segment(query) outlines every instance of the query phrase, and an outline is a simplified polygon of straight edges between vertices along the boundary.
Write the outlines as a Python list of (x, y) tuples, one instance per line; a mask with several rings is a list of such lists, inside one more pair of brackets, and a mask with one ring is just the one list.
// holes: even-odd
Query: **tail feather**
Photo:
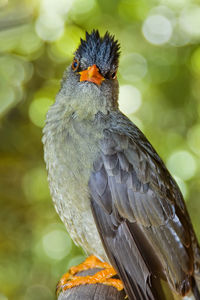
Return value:
[(116, 270), (124, 285), (125, 290), (129, 299), (132, 300), (156, 300), (160, 299), (165, 300), (166, 298), (162, 291), (162, 287), (160, 284), (160, 279), (152, 274), (148, 267), (146, 261), (143, 257), (143, 254), (138, 247), (134, 239), (131, 228), (128, 226), (128, 222), (122, 222), (116, 226), (113, 225), (111, 218), (96, 202), (92, 201), (92, 209), (100, 236), (110, 262)]

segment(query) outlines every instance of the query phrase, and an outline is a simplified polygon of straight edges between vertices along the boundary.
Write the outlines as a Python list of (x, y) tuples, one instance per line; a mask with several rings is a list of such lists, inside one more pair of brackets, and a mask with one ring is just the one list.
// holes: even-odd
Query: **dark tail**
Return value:
[(197, 284), (195, 279), (193, 277), (192, 280), (192, 292), (194, 296), (195, 300), (200, 300), (200, 292)]
[(159, 279), (156, 280), (149, 269), (143, 257), (142, 251), (138, 248), (133, 236), (131, 225), (127, 222), (121, 222), (117, 224), (118, 220), (113, 215), (111, 216), (101, 207), (94, 201), (91, 201), (91, 205), (95, 221), (101, 238), (109, 260), (117, 272), (124, 285), (125, 290), (129, 300), (156, 300), (160, 299), (165, 300), (166, 298), (162, 290)]

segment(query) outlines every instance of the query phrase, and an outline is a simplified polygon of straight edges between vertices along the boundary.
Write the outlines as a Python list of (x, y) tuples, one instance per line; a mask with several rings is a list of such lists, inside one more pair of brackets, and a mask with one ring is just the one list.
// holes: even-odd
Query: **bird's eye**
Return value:
[(72, 68), (75, 72), (78, 68), (79, 66), (79, 63), (77, 59), (74, 59), (74, 60), (72, 64)]
[(105, 78), (108, 79), (116, 79), (117, 75), (116, 77), (117, 73), (117, 69), (115, 72), (111, 73), (110, 72), (106, 73)]
[(112, 79), (116, 79), (117, 71), (116, 71), (112, 73), (111, 76)]

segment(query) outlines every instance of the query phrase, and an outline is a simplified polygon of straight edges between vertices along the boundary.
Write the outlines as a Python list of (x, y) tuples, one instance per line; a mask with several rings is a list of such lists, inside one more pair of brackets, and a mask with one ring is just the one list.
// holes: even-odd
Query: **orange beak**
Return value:
[(80, 81), (89, 81), (94, 83), (98, 85), (100, 85), (105, 78), (99, 73), (99, 70), (95, 64), (91, 66), (86, 70), (80, 72), (78, 73), (82, 76), (80, 76)]

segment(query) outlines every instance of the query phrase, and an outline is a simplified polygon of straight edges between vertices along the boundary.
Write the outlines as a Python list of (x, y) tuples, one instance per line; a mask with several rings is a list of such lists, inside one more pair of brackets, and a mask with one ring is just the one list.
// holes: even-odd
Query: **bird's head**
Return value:
[(92, 108), (93, 107), (105, 109), (113, 108), (117, 108), (118, 92), (118, 87), (117, 74), (119, 55), (119, 49), (120, 47), (118, 41), (114, 39), (114, 37), (107, 32), (102, 38), (97, 30), (93, 30), (89, 35), (86, 31), (86, 36), (85, 41), (81, 39), (81, 43), (76, 51), (71, 65), (68, 70), (66, 78), (63, 79), (63, 87), (70, 93), (71, 97), (79, 101), (79, 105), (84, 107), (87, 105)]
[(110, 80), (112, 81), (116, 79), (117, 75), (118, 64), (119, 56), (119, 45), (117, 41), (115, 41), (113, 36), (111, 36), (108, 32), (101, 38), (98, 31), (92, 31), (91, 34), (86, 33), (86, 40), (81, 39), (81, 43), (79, 47), (75, 53), (75, 56), (72, 65), (72, 69), (77, 75), (77, 71), (79, 75), (77, 79), (81, 82), (86, 81), (92, 82), (99, 86), (106, 80), (108, 81)]

